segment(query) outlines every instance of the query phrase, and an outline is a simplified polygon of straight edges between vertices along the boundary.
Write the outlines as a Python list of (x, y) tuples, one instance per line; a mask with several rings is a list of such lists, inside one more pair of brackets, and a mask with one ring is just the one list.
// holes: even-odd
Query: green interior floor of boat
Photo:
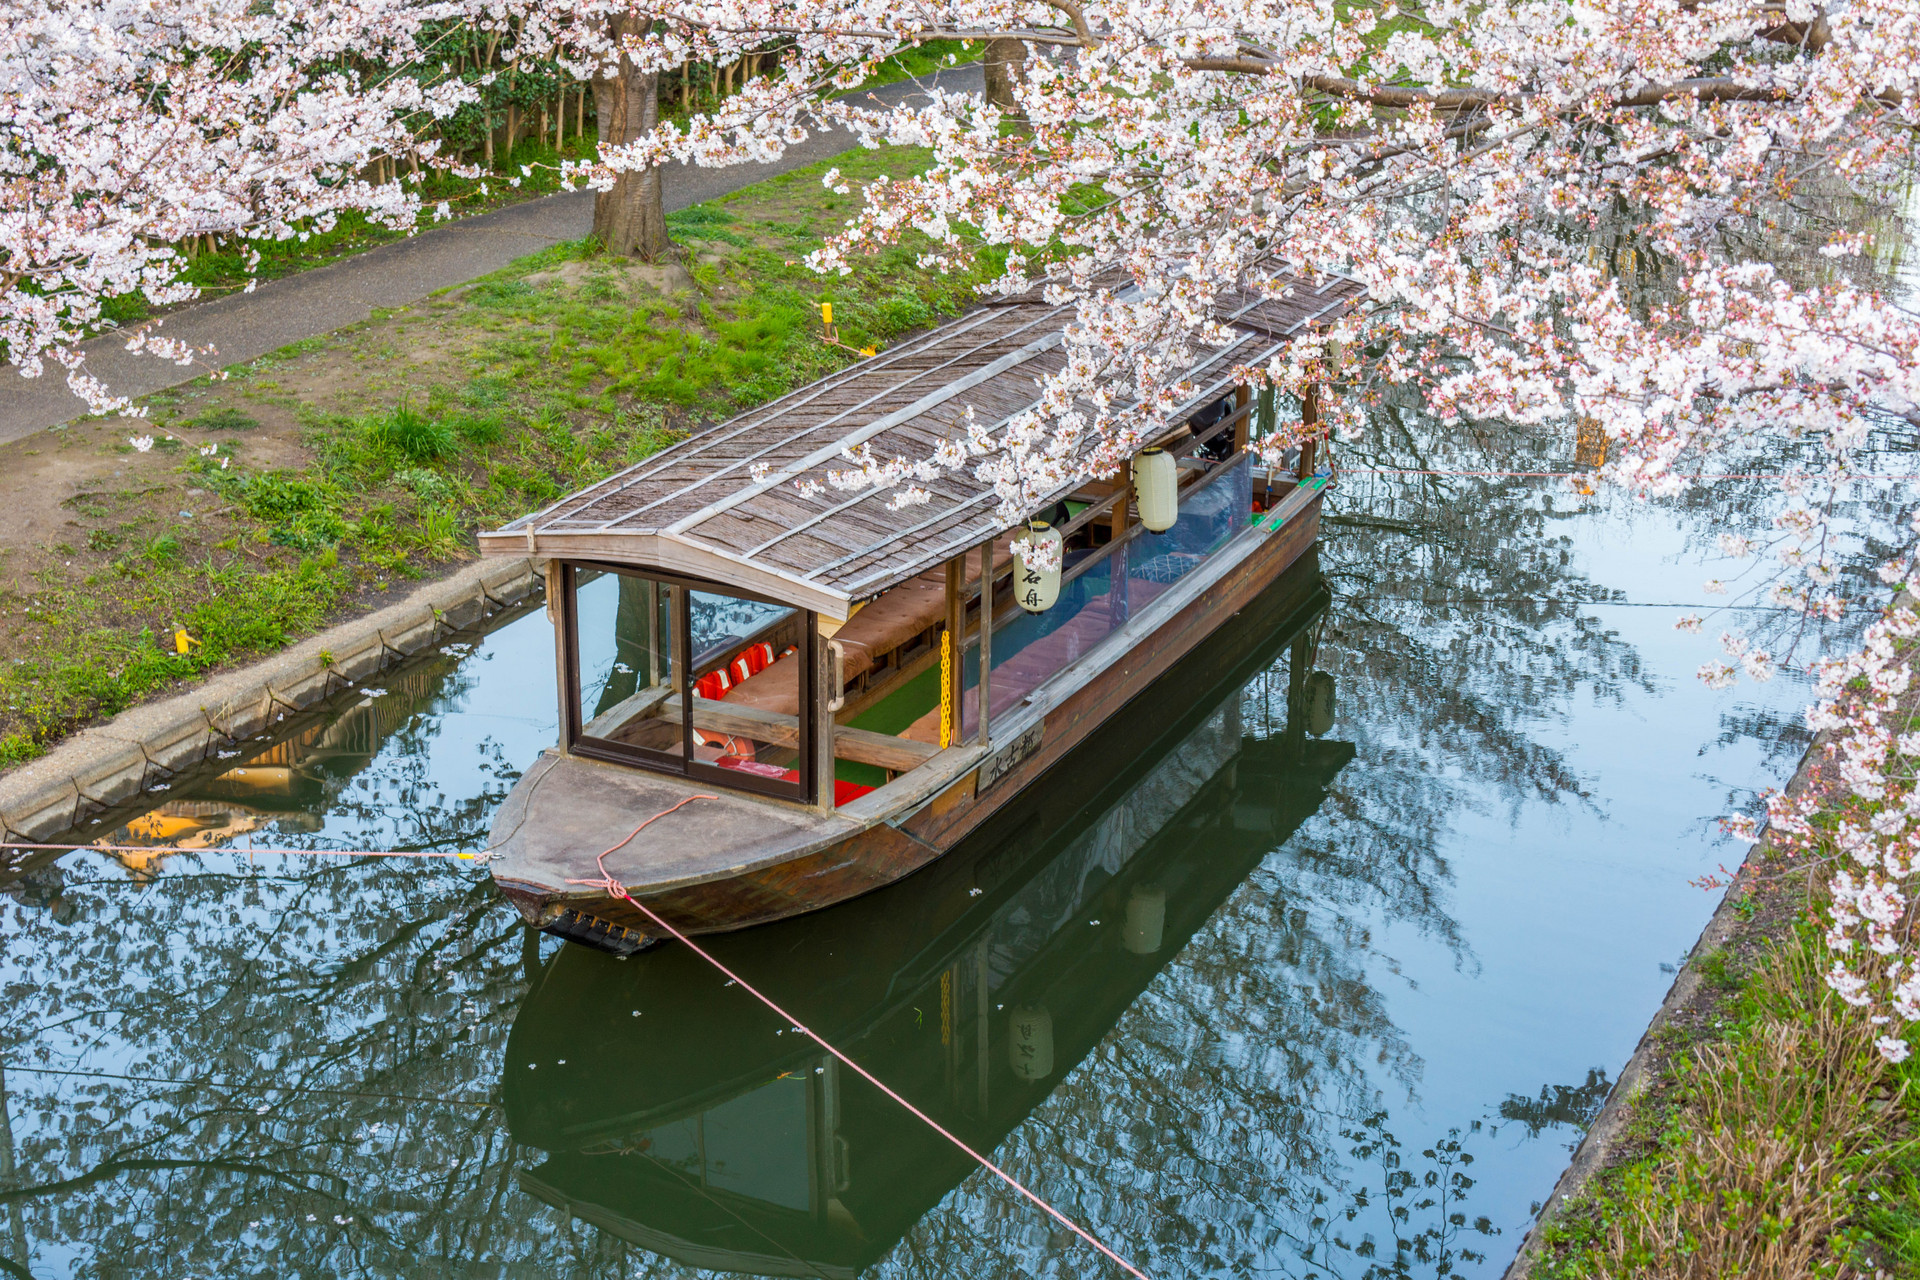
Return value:
[[(848, 726), (897, 737), (938, 702), (940, 673), (938, 667), (930, 667), (900, 688), (846, 722)], [(834, 763), (836, 780), (867, 786), (881, 786), (887, 780), (885, 771), (874, 765), (839, 759)]]

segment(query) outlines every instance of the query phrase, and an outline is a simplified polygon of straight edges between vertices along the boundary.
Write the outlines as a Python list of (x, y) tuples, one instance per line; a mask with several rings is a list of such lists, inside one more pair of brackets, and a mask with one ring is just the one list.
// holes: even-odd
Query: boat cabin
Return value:
[(1247, 447), (1277, 413), (1236, 384), (1234, 368), (1264, 362), (1298, 333), (1351, 307), (1359, 286), (1327, 276), (1278, 299), (1250, 299), (1227, 315), (1237, 340), (1197, 361), (1189, 376), (1196, 389), (1183, 424), (1149, 444), (1172, 457), (1178, 516), (1161, 532), (1149, 532), (1130, 476), (1078, 475), (1040, 508), (1064, 544), (1056, 599), (1042, 611), (1023, 609), (1010, 545), (1021, 531), (999, 517), (994, 489), (963, 469), (923, 479), (924, 503), (900, 506), (890, 490), (841, 491), (827, 480), (852, 450), (924, 459), (977, 424), (993, 429), (1034, 404), (1036, 379), (1060, 366), (1070, 309), (1029, 301), (986, 307), (712, 429), (481, 539), (485, 552), (547, 560), (550, 608), (557, 620), (565, 748), (569, 753), (831, 811), (868, 795), (957, 744), (990, 742), (995, 723), (1183, 578), (1312, 472), (1311, 459), (1278, 475), (1256, 465)]

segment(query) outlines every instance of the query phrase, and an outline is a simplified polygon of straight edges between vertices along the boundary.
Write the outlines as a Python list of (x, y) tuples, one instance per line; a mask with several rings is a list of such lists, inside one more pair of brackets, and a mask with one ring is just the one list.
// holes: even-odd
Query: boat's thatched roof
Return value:
[[(922, 485), (932, 495), (927, 503), (889, 510), (890, 490), (870, 488), (856, 495), (828, 486), (810, 497), (795, 486), (845, 468), (844, 451), (865, 444), (877, 458), (925, 458), (948, 439), (965, 439), (969, 408), (979, 424), (992, 427), (1035, 403), (1037, 379), (1057, 369), (1070, 308), (1024, 300), (983, 307), (751, 411), (702, 431), (673, 447), (480, 539), (483, 552), (612, 562), (728, 583), (834, 617), (1009, 527), (997, 514), (994, 490), (965, 471), (948, 471)], [(1246, 297), (1225, 313), (1238, 339), (1200, 359), (1188, 375), (1197, 388), (1195, 408), (1215, 400), (1231, 383), (1233, 366), (1263, 361), (1307, 327), (1335, 319), (1358, 300), (1363, 287), (1344, 276), (1301, 277), (1279, 297)]]

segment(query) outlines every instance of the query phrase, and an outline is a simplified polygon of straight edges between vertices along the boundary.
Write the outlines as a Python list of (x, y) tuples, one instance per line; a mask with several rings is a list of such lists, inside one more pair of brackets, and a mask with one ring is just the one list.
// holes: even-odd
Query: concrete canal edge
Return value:
[(217, 676), (190, 691), (132, 709), (62, 741), (50, 753), (0, 777), (0, 830), (7, 841), (34, 842), (63, 832), (253, 735), (283, 716), (298, 711), (527, 597), (542, 585), (530, 559), (480, 560), (441, 580), (424, 585), (399, 602), (331, 628), (266, 659)]
[[(1727, 946), (1746, 924), (1739, 910), (1771, 841), (1766, 839), (1753, 846), (1704, 929), (1628, 1061), (1524, 1239), (1502, 1280), (1528, 1280), (1544, 1249), (1544, 1235), (1560, 1213), (1587, 1190), (1593, 1179), (1612, 1164), (1636, 1107), (1656, 1077), (1662, 1033), (1695, 1004), (1706, 976), (1701, 962)], [(1787, 786), (1787, 793), (1797, 795), (1810, 784), (1813, 766), (1820, 758), (1828, 735), (1819, 735), (1809, 746)]]

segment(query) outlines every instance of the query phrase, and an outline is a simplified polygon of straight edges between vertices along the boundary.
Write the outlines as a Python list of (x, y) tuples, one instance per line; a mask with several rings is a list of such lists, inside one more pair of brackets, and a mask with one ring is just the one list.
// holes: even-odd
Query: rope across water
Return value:
[[(350, 850), (315, 848), (310, 849), (237, 845), (226, 845), (193, 852), (223, 852), (242, 853), (252, 856), (332, 856), (358, 858), (419, 858), (484, 862), (491, 857), (492, 848), (475, 851), (389, 850)], [(11, 849), (38, 851), (129, 853), (147, 854), (177, 850), (178, 846), (161, 844), (133, 845), (99, 843), (71, 844), (33, 842), (0, 842), (0, 850)]]
[[(686, 798), (640, 823), (624, 838), (595, 856), (601, 879), (570, 880), (566, 883), (599, 887), (634, 907), (662, 930), (742, 988), (816, 1044), (1036, 1206), (1138, 1280), (1148, 1280), (1146, 1274), (1073, 1220), (805, 1025), (637, 899), (606, 868), (604, 859), (631, 843), (646, 827), (696, 800), (718, 800), (718, 796), (701, 793)], [(450, 852), (422, 850), (355, 850), (225, 847), (232, 852), (253, 855), (296, 856), (382, 857), (486, 861), (492, 848), (474, 852)], [(0, 849), (150, 853), (166, 846), (21, 842), (0, 842)]]
[(785, 1021), (998, 1178), (1138, 1280), (1149, 1280), (1145, 1273), (1095, 1237), (1091, 1233), (984, 1156), (804, 1024), (629, 893), (624, 885), (606, 870), (604, 859), (628, 844), (655, 821), (698, 799), (717, 799), (709, 795), (693, 795), (641, 822), (627, 837), (599, 854), (596, 861), (603, 878), (567, 881), (571, 884), (599, 887), (637, 909), (661, 929), (742, 988)]

